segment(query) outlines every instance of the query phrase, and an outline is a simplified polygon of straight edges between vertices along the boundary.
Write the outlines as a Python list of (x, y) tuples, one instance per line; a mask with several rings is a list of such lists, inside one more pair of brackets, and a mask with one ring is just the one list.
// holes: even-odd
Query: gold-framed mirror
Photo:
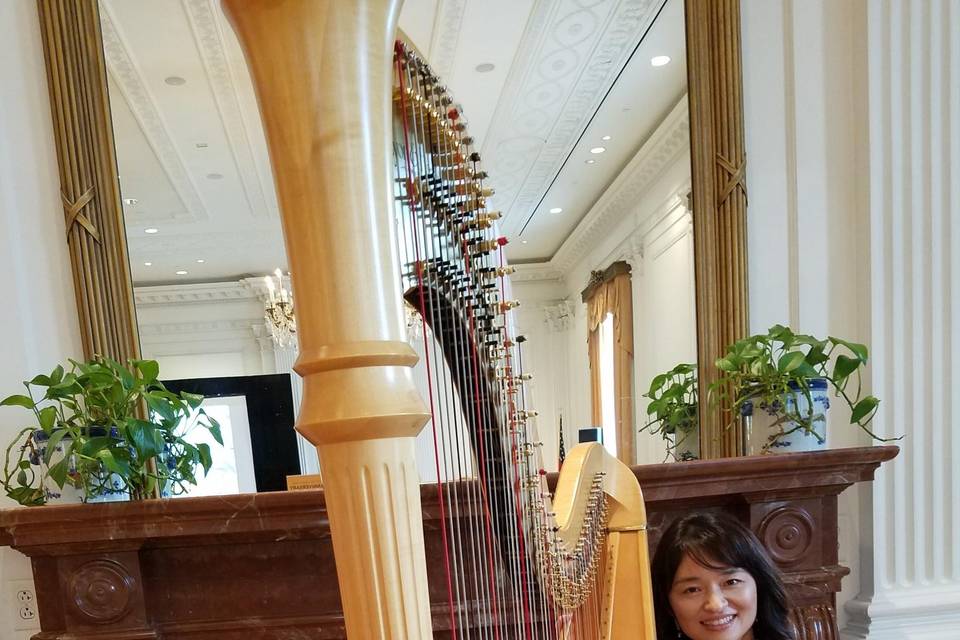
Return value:
[[(722, 411), (706, 403), (706, 388), (716, 375), (712, 364), (728, 344), (747, 332), (745, 152), (743, 138), (739, 5), (738, 0), (684, 0), (690, 128), (694, 258), (696, 281), (697, 362), (700, 384), (701, 456), (710, 458), (743, 454), (738, 430), (726, 429)], [(138, 354), (138, 336), (119, 189), (99, 13), (96, 0), (46, 0), (38, 3), (44, 40), (62, 186), (85, 353), (105, 353), (120, 359)]]

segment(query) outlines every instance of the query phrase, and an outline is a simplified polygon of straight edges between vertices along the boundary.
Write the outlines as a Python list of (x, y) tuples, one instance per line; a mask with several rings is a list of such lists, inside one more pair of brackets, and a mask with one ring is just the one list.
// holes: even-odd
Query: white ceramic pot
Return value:
[(778, 422), (783, 413), (780, 406), (768, 407), (745, 403), (742, 413), (745, 420), (745, 439), (749, 454), (783, 453), (822, 450), (826, 448), (826, 412), (830, 405), (827, 379), (817, 378), (808, 381), (810, 392), (809, 399), (803, 391), (796, 389), (784, 396), (783, 405), (788, 415), (812, 416), (811, 429), (798, 428), (795, 421)]
[[(61, 489), (51, 478), (45, 476), (43, 487), (47, 504), (66, 504), (112, 502), (129, 500), (129, 493), (123, 489), (124, 483), (116, 474), (111, 474), (105, 484), (105, 488), (98, 495), (88, 498), (85, 491), (71, 484), (69, 477)], [(42, 465), (46, 452), (48, 437), (43, 431), (37, 431), (32, 435), (39, 454), (39, 460), (30, 460), (34, 465)], [(55, 450), (50, 459), (50, 467), (63, 460), (64, 453), (72, 441), (69, 437), (65, 437), (57, 443)], [(75, 462), (70, 462), (68, 474), (76, 474)]]

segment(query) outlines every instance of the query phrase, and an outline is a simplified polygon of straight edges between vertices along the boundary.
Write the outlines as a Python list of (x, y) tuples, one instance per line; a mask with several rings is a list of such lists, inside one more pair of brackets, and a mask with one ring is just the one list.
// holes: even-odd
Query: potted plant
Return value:
[(3, 484), (8, 496), (24, 505), (42, 505), (62, 492), (74, 492), (81, 501), (96, 500), (111, 495), (128, 495), (132, 500), (152, 497), (161, 491), (181, 493), (195, 483), (197, 466), (207, 472), (212, 464), (209, 445), (192, 444), (183, 437), (194, 428), (208, 429), (215, 441), (222, 444), (219, 424), (199, 407), (204, 397), (188, 393), (173, 394), (158, 380), (159, 364), (151, 360), (130, 360), (128, 368), (108, 358), (97, 356), (85, 363), (72, 361), (69, 372), (59, 365), (48, 375), (39, 375), (24, 383), (27, 393), (11, 395), (0, 402), (0, 406), (19, 406), (30, 410), (35, 423), (21, 430), (5, 451)]
[(711, 402), (730, 401), (734, 420), (746, 417), (749, 428), (748, 440), (753, 452), (800, 451), (824, 448), (826, 440), (826, 411), (831, 403), (827, 392), (831, 389), (851, 410), (850, 424), (856, 424), (874, 439), (882, 440), (868, 428), (880, 402), (874, 395), (863, 395), (861, 373), (868, 360), (868, 348), (864, 345), (832, 337), (822, 340), (809, 335), (797, 334), (782, 325), (774, 325), (764, 334), (753, 335), (735, 342), (716, 363), (722, 374), (710, 389)]
[(668, 456), (680, 461), (697, 459), (699, 455), (698, 402), (697, 370), (695, 364), (681, 363), (669, 371), (655, 376), (651, 382), (648, 392), (642, 396), (651, 399), (646, 410), (649, 420), (639, 431), (649, 430), (653, 434), (659, 434), (667, 443)]

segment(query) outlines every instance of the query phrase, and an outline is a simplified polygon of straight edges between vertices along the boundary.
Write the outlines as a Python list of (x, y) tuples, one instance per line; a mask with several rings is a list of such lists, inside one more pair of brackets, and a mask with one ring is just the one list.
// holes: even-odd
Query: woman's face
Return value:
[(706, 568), (686, 554), (677, 569), (669, 596), (669, 601), (676, 620), (683, 633), (693, 640), (753, 640), (752, 627), (756, 618), (757, 608), (756, 582), (747, 571), (734, 567), (719, 569)]

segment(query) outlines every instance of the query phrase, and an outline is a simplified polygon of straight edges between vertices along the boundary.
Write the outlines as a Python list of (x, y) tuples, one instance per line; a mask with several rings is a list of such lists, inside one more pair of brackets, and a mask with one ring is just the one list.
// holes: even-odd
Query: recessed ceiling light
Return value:
[(480, 73), (486, 73), (495, 70), (495, 65), (491, 63), (483, 63), (476, 66), (475, 70)]
[(593, 159), (588, 159), (584, 162), (587, 164), (593, 164), (597, 161)]
[(548, 211), (552, 214), (557, 214), (562, 213), (563, 209), (559, 207), (554, 207)]
[(179, 270), (175, 272), (176, 274), (182, 276), (182, 275), (186, 275), (189, 273), (185, 270)]
[(152, 228), (146, 228), (144, 229), (144, 233), (149, 234), (154, 234), (158, 233), (159, 229), (151, 227)]
[(206, 148), (209, 146), (208, 143), (204, 142), (199, 142), (195, 144), (196, 149), (197, 148)]
[(123, 201), (126, 204), (130, 205), (134, 205), (138, 204), (138, 199), (134, 198), (124, 198)]
[(656, 56), (651, 59), (651, 65), (655, 67), (666, 66), (671, 60), (670, 56), (663, 55), (659, 55), (661, 56)]
[(150, 262), (144, 262), (144, 266), (150, 267), (154, 263)]
[(602, 137), (601, 140), (606, 141), (612, 140), (610, 135), (606, 135)]
[(223, 178), (223, 174), (217, 173), (208, 173), (206, 177), (211, 180), (219, 180)]
[(522, 240), (521, 242), (522, 244), (526, 244), (529, 242), (526, 240)]
[(199, 264), (201, 264), (205, 263), (205, 259), (198, 259), (195, 261)]
[(183, 77), (177, 76), (169, 76), (164, 79), (165, 83), (172, 86), (179, 86), (183, 85), (187, 82)]
[(605, 147), (600, 146), (602, 147), (595, 147), (590, 149), (590, 153), (595, 154), (601, 154), (605, 152), (606, 151)]

